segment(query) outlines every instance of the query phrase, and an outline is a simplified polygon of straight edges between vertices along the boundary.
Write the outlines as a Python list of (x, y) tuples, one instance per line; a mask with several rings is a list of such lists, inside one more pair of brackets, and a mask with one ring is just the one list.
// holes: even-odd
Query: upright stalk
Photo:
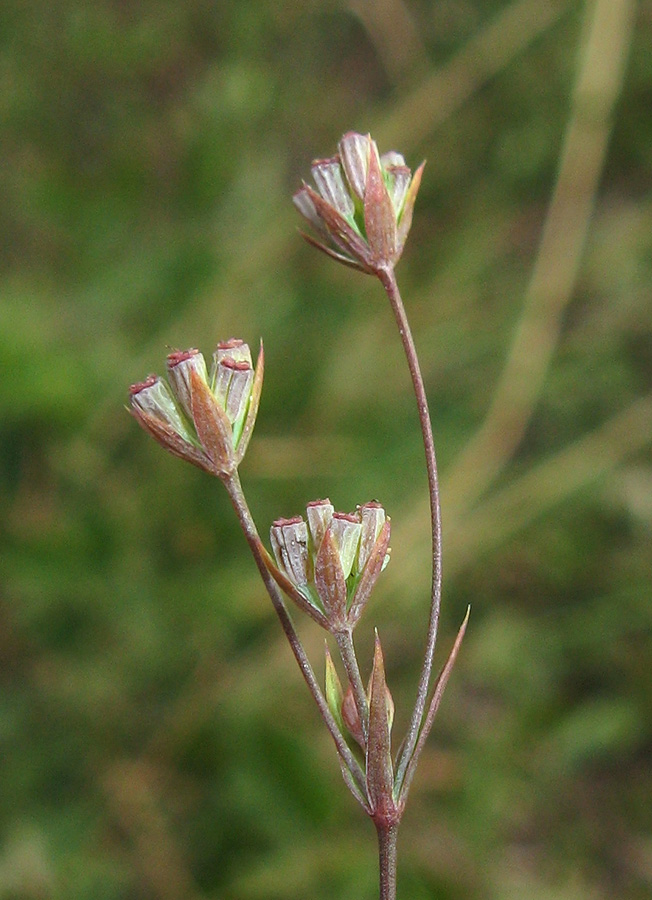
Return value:
[(397, 846), (398, 824), (392, 824), (388, 825), (376, 823), (379, 852), (379, 871), (380, 891), (379, 896), (380, 900), (396, 900), (397, 878)]
[(423, 440), (428, 480), (431, 520), (432, 542), (432, 584), (430, 612), (424, 661), (418, 687), (416, 702), (396, 773), (395, 791), (398, 796), (406, 770), (415, 748), (425, 709), (432, 670), (437, 633), (441, 600), (442, 567), (441, 516), (437, 465), (432, 428), (426, 394), (415, 345), (392, 265), (378, 270), (378, 276), (389, 299), (396, 321), (411, 375)]
[(369, 723), (369, 709), (364, 686), (360, 672), (353, 642), (352, 630), (349, 628), (339, 632), (336, 632), (334, 636), (350, 683), (360, 719), (362, 732), (366, 745)]

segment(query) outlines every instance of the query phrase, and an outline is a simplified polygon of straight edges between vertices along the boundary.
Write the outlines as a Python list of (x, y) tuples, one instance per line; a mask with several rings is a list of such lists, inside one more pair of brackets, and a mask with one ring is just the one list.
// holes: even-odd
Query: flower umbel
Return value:
[(393, 267), (400, 258), (410, 229), (414, 204), (420, 184), (424, 163), (420, 165), (413, 177), (401, 154), (393, 151), (380, 155), (376, 145), (370, 136), (349, 132), (340, 140), (338, 156), (312, 162), (312, 173), (316, 189), (304, 183), (292, 198), (300, 213), (309, 221), (321, 240), (304, 235), (309, 242), (337, 260), (371, 274)]
[(262, 343), (255, 371), (248, 345), (237, 338), (217, 344), (209, 373), (203, 355), (195, 349), (170, 353), (167, 358), (167, 382), (154, 374), (130, 388), (131, 411), (141, 426), (168, 451), (219, 477), (233, 473), (243, 458), (255, 423), (262, 386), (264, 362)]
[(307, 507), (305, 521), (301, 516), (276, 520), (271, 527), (270, 538), (276, 566), (269, 557), (268, 566), (276, 581), (286, 594), (323, 627), (333, 632), (353, 627), (360, 617), (378, 577), (389, 560), (390, 521), (381, 505), (375, 501), (362, 505), (352, 514), (336, 512), (329, 499), (312, 501)]

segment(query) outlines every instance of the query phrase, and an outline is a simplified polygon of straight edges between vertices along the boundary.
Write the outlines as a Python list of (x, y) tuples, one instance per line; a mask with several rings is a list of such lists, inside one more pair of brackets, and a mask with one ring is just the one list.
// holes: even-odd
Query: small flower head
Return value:
[(390, 522), (380, 504), (373, 502), (360, 507), (353, 514), (336, 512), (327, 499), (314, 501), (307, 505), (306, 518), (277, 519), (272, 525), (270, 539), (276, 565), (270, 564), (270, 570), (279, 585), (296, 603), (324, 627), (334, 631), (355, 625), (362, 612), (377, 578), (389, 559)]
[(338, 156), (312, 162), (312, 174), (316, 189), (305, 183), (293, 197), (296, 208), (311, 224), (320, 240), (304, 235), (308, 241), (332, 257), (346, 264), (372, 274), (394, 266), (401, 256), (410, 229), (414, 204), (419, 187), (424, 164), (419, 167), (413, 176), (401, 155), (393, 150), (380, 156), (376, 145), (370, 136), (349, 132), (340, 140)]
[(262, 344), (255, 372), (248, 346), (237, 339), (218, 344), (209, 374), (203, 355), (196, 349), (171, 352), (167, 359), (167, 383), (157, 376), (149, 376), (145, 381), (130, 387), (131, 410), (140, 425), (170, 452), (215, 475), (222, 476), (232, 473), (244, 456), (255, 422), (263, 379), (263, 357)]

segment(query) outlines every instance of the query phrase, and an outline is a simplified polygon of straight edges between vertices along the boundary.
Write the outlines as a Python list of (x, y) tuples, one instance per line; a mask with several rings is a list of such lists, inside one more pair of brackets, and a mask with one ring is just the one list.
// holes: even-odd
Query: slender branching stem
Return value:
[(395, 788), (399, 792), (408, 765), (416, 745), (426, 705), (433, 664), (434, 651), (437, 635), (441, 598), (442, 566), (441, 517), (438, 474), (432, 428), (425, 389), (415, 346), (393, 268), (389, 267), (378, 271), (378, 275), (392, 307), (405, 353), (415, 393), (424, 446), (428, 479), (432, 536), (432, 582), (431, 603), (424, 661), (418, 687), (416, 703), (397, 768)]
[(397, 878), (397, 846), (398, 822), (391, 825), (376, 823), (379, 853), (379, 860), (380, 900), (396, 900)]
[(415, 773), (418, 761), (433, 724), (434, 719), (439, 708), (443, 694), (458, 654), (466, 629), (470, 613), (470, 605), (459, 630), (452, 649), (446, 662), (436, 680), (427, 713), (413, 754), (407, 767), (400, 791), (397, 795), (399, 816), (404, 809), (411, 783)]
[(366, 795), (365, 776), (347, 744), (330, 710), (286, 607), (282, 596), (265, 563), (262, 544), (254, 521), (245, 498), (237, 470), (230, 474), (222, 477), (233, 506), (279, 620), (308, 687), (318, 707), (320, 713), (334, 741), (343, 763), (347, 766), (356, 785), (362, 793)]
[(357, 710), (359, 715), (363, 734), (366, 745), (369, 723), (369, 711), (367, 698), (358, 663), (353, 641), (353, 637), (351, 627), (335, 633), (335, 637), (343, 664), (352, 688)]

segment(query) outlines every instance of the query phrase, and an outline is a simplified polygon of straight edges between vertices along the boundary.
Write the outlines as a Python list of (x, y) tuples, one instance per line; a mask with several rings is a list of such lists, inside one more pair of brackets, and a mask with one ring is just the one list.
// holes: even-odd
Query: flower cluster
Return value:
[(217, 344), (209, 373), (203, 355), (196, 349), (172, 352), (167, 358), (167, 382), (152, 374), (143, 382), (130, 387), (131, 411), (141, 426), (169, 452), (219, 477), (233, 473), (243, 458), (254, 426), (262, 385), (264, 361), (262, 345), (254, 372), (249, 346), (238, 338)]
[(318, 241), (305, 234), (308, 241), (332, 257), (346, 264), (372, 274), (394, 266), (401, 256), (411, 226), (413, 209), (420, 182), (424, 164), (419, 167), (413, 177), (401, 154), (393, 151), (380, 155), (375, 142), (369, 136), (351, 132), (341, 137), (338, 156), (312, 162), (312, 173), (316, 190), (305, 183), (293, 197), (296, 208), (309, 222), (322, 240)]
[(352, 514), (336, 512), (329, 499), (308, 503), (305, 521), (301, 516), (276, 520), (271, 527), (270, 538), (276, 564), (268, 567), (283, 591), (322, 626), (333, 632), (352, 628), (358, 620), (380, 573), (389, 560), (390, 521), (379, 503), (372, 501), (361, 506)]

